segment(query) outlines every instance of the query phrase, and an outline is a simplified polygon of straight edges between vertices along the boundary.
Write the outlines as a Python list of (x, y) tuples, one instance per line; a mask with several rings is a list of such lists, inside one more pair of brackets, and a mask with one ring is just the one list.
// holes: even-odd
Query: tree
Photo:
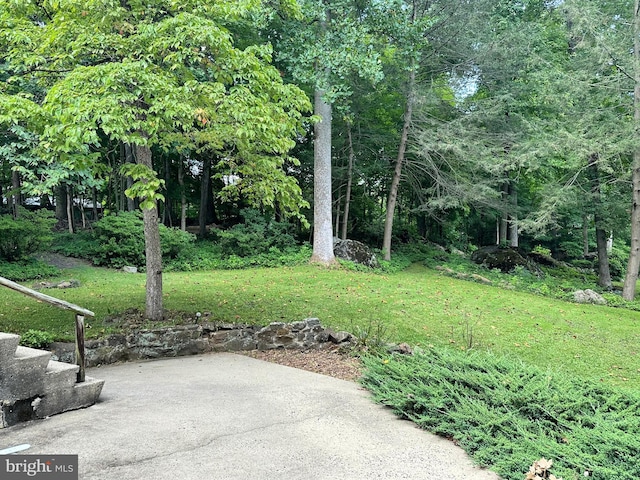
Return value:
[[(265, 45), (251, 45), (242, 50), (234, 47), (232, 36), (227, 27), (252, 12), (259, 2), (226, 2), (195, 0), (177, 3), (158, 0), (144, 3), (112, 0), (78, 1), (26, 4), (3, 0), (0, 4), (0, 35), (8, 45), (4, 58), (12, 75), (6, 83), (17, 77), (30, 77), (41, 83), (48, 93), (41, 101), (16, 94), (0, 93), (0, 123), (27, 124), (40, 134), (39, 152), (48, 162), (66, 165), (71, 169), (96, 162), (97, 154), (92, 149), (105, 137), (132, 145), (135, 150), (137, 164), (127, 166), (126, 172), (137, 180), (127, 194), (142, 198), (147, 259), (147, 317), (155, 321), (162, 317), (162, 271), (158, 237), (157, 202), (162, 184), (153, 168), (153, 149), (170, 149), (178, 143), (189, 148), (216, 150), (226, 153), (225, 161), (239, 178), (226, 193), (243, 191), (254, 200), (259, 194), (266, 205), (278, 202), (284, 210), (296, 214), (301, 202), (299, 189), (283, 170), (284, 163), (294, 160), (286, 155), (294, 144), (293, 137), (300, 128), (302, 112), (310, 109), (306, 96), (297, 88), (283, 83), (277, 70), (270, 66), (271, 48)], [(295, 13), (294, 2), (279, 2), (288, 13)]]
[(373, 40), (367, 19), (368, 3), (346, 0), (326, 2), (322, 0), (302, 0), (301, 5), (305, 18), (273, 26), (279, 33), (274, 36), (280, 39), (277, 45), (278, 57), (286, 63), (294, 79), (312, 90), (314, 99), (314, 113), (317, 119), (314, 129), (314, 187), (313, 252), (311, 261), (326, 265), (336, 263), (333, 251), (332, 186), (331, 168), (332, 160), (332, 114), (335, 106), (345, 108), (352, 89), (347, 80), (355, 73), (361, 77), (374, 81), (382, 77), (377, 52), (372, 48)]

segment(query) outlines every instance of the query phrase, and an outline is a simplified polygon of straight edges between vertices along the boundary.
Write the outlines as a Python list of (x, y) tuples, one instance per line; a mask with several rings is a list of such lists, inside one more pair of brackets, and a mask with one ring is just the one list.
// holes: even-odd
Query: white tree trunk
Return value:
[[(631, 301), (635, 298), (636, 284), (640, 267), (640, 147), (636, 147), (633, 158), (632, 179), (633, 192), (632, 197), (631, 226), (631, 247), (623, 289), (622, 296), (625, 300)], [(633, 29), (634, 35), (633, 66), (634, 64), (634, 118), (636, 129), (640, 126), (640, 11), (640, 0), (635, 0), (634, 5), (634, 25)]]
[(336, 262), (333, 247), (332, 198), (331, 153), (331, 120), (332, 110), (331, 105), (325, 102), (323, 98), (324, 92), (316, 88), (314, 103), (314, 113), (322, 119), (314, 125), (315, 138), (314, 143), (314, 224), (313, 253), (310, 262), (326, 265), (330, 265)]

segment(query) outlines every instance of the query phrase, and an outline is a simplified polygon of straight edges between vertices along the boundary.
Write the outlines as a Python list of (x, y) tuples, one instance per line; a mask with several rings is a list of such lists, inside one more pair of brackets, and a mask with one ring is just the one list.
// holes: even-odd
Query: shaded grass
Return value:
[[(265, 324), (275, 321), (294, 321), (309, 317), (318, 317), (325, 325), (350, 331), (365, 330), (373, 324), (383, 324), (390, 340), (426, 346), (451, 346), (460, 350), (492, 350), (512, 355), (543, 368), (559, 368), (596, 381), (635, 388), (640, 387), (640, 337), (638, 312), (599, 306), (574, 304), (525, 293), (510, 291), (447, 277), (417, 264), (401, 272), (384, 275), (340, 269), (328, 270), (315, 266), (304, 266), (180, 273), (170, 272), (164, 275), (165, 309), (190, 312), (210, 312), (214, 321)], [(78, 278), (81, 288), (50, 291), (48, 293), (94, 311), (97, 317), (88, 321), (87, 335), (92, 338), (107, 333), (113, 328), (102, 323), (106, 316), (132, 308), (144, 309), (145, 279), (144, 274), (131, 274), (105, 269), (85, 267), (66, 271), (65, 278)], [(37, 302), (7, 289), (0, 291), (0, 330), (19, 333), (32, 329), (46, 330), (59, 339), (71, 339), (73, 334), (73, 314)]]

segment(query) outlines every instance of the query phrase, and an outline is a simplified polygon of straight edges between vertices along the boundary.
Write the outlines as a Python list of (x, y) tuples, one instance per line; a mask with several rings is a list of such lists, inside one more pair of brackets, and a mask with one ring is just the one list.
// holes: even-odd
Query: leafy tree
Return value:
[[(147, 282), (147, 317), (154, 320), (162, 317), (162, 270), (157, 209), (162, 181), (153, 169), (152, 148), (206, 148), (226, 152), (225, 161), (237, 170), (238, 180), (227, 190), (244, 192), (269, 204), (280, 202), (282, 208), (297, 213), (300, 191), (282, 170), (293, 142), (292, 138), (299, 127), (302, 113), (309, 108), (308, 101), (299, 89), (283, 83), (277, 70), (270, 66), (271, 48), (265, 45), (251, 45), (242, 50), (235, 47), (228, 26), (250, 13), (260, 2), (234, 2), (195, 0), (178, 3), (166, 0), (146, 2), (106, 0), (26, 3), (3, 0), (0, 4), (0, 37), (8, 47), (4, 59), (13, 75), (6, 83), (17, 77), (29, 75), (48, 89), (42, 103), (20, 93), (0, 93), (0, 123), (27, 124), (40, 134), (40, 155), (75, 170), (94, 163), (98, 154), (91, 149), (105, 137), (132, 145), (137, 164), (127, 166), (126, 172), (136, 180), (127, 195), (141, 197), (144, 217)], [(287, 13), (295, 13), (295, 3), (283, 0), (280, 4)]]

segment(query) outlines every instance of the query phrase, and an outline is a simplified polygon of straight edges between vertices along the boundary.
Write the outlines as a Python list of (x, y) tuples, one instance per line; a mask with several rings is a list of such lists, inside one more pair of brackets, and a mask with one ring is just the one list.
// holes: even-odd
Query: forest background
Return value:
[(595, 251), (600, 285), (611, 288), (611, 276), (626, 275), (623, 298), (634, 299), (640, 248), (638, 124), (640, 120), (640, 62), (638, 50), (638, 12), (624, 2), (474, 1), (288, 1), (274, 2), (123, 2), (2, 2), (0, 87), (0, 199), (15, 219), (21, 205), (38, 197), (41, 206), (55, 206), (56, 217), (71, 233), (99, 217), (144, 207), (150, 273), (158, 268), (157, 215), (165, 226), (196, 230), (200, 238), (252, 220), (241, 216), (248, 206), (268, 224), (283, 226), (298, 242), (312, 242), (314, 261), (333, 263), (333, 236), (354, 238), (381, 249), (387, 260), (398, 243), (429, 241), (466, 251), (490, 244), (545, 248), (559, 259), (585, 263)]

